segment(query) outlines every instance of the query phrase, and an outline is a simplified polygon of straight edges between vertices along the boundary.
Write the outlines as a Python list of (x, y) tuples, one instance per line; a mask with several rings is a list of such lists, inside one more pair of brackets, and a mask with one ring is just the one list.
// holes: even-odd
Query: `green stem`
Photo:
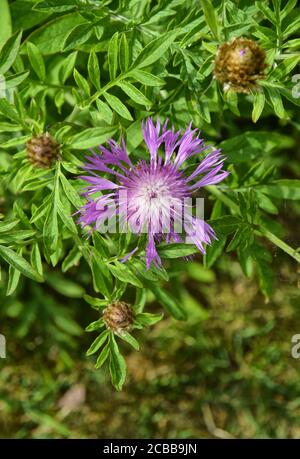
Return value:
[(269, 241), (276, 245), (293, 258), (299, 263), (300, 263), (300, 254), (294, 249), (287, 244), (272, 233), (264, 227), (260, 226), (259, 231), (262, 235), (266, 237)]

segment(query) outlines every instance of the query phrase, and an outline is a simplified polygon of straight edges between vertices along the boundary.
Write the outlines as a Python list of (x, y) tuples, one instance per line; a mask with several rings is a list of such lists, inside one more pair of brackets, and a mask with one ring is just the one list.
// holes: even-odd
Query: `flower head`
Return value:
[[(199, 137), (199, 133), (189, 125), (183, 134), (167, 127), (167, 121), (162, 127), (158, 120), (155, 125), (152, 119), (148, 118), (142, 126), (144, 139), (150, 153), (150, 161), (140, 160), (133, 164), (127, 154), (124, 139), (120, 147), (114, 140), (108, 141), (108, 148), (99, 145), (99, 153), (93, 152), (84, 167), (90, 173), (82, 178), (90, 184), (86, 189), (87, 202), (79, 211), (80, 215), (79, 222), (84, 226), (91, 226), (98, 231), (105, 221), (117, 217), (120, 223), (127, 226), (129, 230), (138, 234), (147, 233), (146, 260), (148, 269), (152, 262), (157, 266), (162, 264), (155, 245), (163, 240), (167, 243), (183, 241), (182, 234), (186, 235), (190, 243), (194, 243), (201, 252), (205, 254), (205, 244), (210, 244), (216, 237), (212, 228), (202, 219), (193, 214), (193, 207), (190, 202), (192, 194), (204, 186), (218, 183), (227, 177), (228, 173), (222, 169), (224, 158), (219, 150), (213, 150), (194, 166), (193, 172), (187, 161), (192, 157), (196, 158), (210, 147), (203, 145), (204, 140)], [(109, 178), (99, 177), (98, 172), (108, 174)]]
[(266, 57), (265, 52), (255, 41), (243, 38), (235, 38), (233, 41), (222, 44), (219, 48), (215, 61), (215, 68), (214, 72), (215, 76), (220, 82), (236, 91), (236, 92), (247, 93), (255, 87), (258, 79), (264, 78), (264, 71), (266, 67), (265, 58)]
[(103, 315), (103, 319), (106, 326), (113, 331), (118, 332), (116, 333), (121, 333), (129, 329), (133, 323), (133, 312), (132, 308), (128, 303), (117, 301), (112, 303), (104, 310)]
[(59, 143), (55, 141), (51, 135), (47, 132), (33, 137), (26, 143), (27, 154), (29, 161), (37, 167), (43, 168), (47, 168), (52, 166), (54, 162), (60, 158), (60, 147)]

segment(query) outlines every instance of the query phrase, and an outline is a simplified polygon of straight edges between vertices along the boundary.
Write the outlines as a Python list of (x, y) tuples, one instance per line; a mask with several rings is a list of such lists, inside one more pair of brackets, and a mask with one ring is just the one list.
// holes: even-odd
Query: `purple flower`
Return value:
[[(84, 194), (88, 201), (79, 211), (80, 215), (79, 222), (83, 227), (90, 226), (95, 230), (100, 230), (105, 221), (116, 219), (122, 227), (138, 234), (147, 233), (146, 256), (147, 269), (153, 263), (158, 267), (161, 262), (155, 245), (163, 241), (167, 243), (183, 241), (183, 235), (204, 254), (206, 244), (210, 244), (216, 237), (212, 228), (201, 218), (194, 215), (194, 207), (190, 202), (193, 193), (203, 186), (215, 184), (225, 179), (229, 173), (222, 170), (224, 159), (219, 149), (209, 152), (191, 171), (191, 164), (185, 163), (188, 159), (201, 153), (211, 147), (203, 145), (204, 140), (200, 139), (197, 129), (192, 130), (190, 124), (183, 134), (167, 128), (167, 121), (161, 128), (160, 121), (153, 123), (150, 117), (142, 125), (143, 135), (150, 154), (150, 161), (141, 160), (133, 164), (127, 154), (124, 139), (121, 146), (111, 139), (107, 148), (99, 146), (100, 153), (91, 152), (84, 167), (90, 173), (82, 178), (89, 183)], [(99, 172), (107, 174), (107, 178), (99, 176)], [(124, 258), (129, 259), (130, 254)]]

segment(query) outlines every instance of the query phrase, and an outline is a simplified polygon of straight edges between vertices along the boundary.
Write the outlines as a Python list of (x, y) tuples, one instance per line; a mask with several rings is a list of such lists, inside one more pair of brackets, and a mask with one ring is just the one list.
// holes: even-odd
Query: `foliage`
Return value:
[[(0, 314), (13, 314), (19, 321), (20, 336), (25, 336), (35, 318), (49, 331), (54, 329), (58, 340), (74, 342), (74, 337), (81, 333), (69, 300), (69, 310), (46, 297), (48, 289), (54, 289), (62, 296), (80, 303), (82, 314), (88, 307), (83, 298), (97, 311), (87, 330), (98, 333), (87, 354), (98, 353), (96, 368), (108, 361), (113, 385), (120, 390), (125, 380), (126, 364), (119, 348), (124, 340), (138, 350), (135, 330), (152, 325), (163, 317), (161, 313), (153, 314), (143, 309), (155, 298), (167, 314), (181, 320), (189, 318), (188, 307), (179, 299), (184, 287), (177, 282), (182, 272), (190, 269), (188, 264), (178, 264), (177, 258), (192, 255), (191, 247), (179, 245), (158, 248), (166, 267), (146, 270), (143, 260), (144, 242), (140, 241), (138, 253), (124, 264), (119, 261), (134, 247), (134, 235), (94, 235), (88, 239), (77, 225), (75, 213), (85, 201), (80, 194), (84, 182), (78, 178), (86, 152), (113, 137), (118, 140), (125, 135), (131, 156), (141, 158), (144, 154), (140, 126), (142, 120), (149, 115), (167, 119), (181, 129), (191, 121), (212, 145), (220, 146), (225, 154), (231, 175), (224, 185), (210, 187), (210, 221), (220, 239), (208, 249), (203, 261), (205, 268), (213, 268), (227, 254), (238, 261), (246, 277), (256, 277), (266, 300), (272, 296), (274, 279), (272, 249), (274, 245), (283, 251), (291, 263), (300, 262), (300, 255), (296, 248), (298, 241), (286, 242), (287, 228), (281, 214), (282, 204), (289, 200), (292, 216), (299, 210), (300, 184), (296, 149), (300, 126), (297, 118), (299, 103), (291, 75), (296, 72), (299, 61), (299, 10), (294, 0), (253, 2), (177, 0), (151, 2), (144, 0), (99, 1), (95, 0), (17, 0), (10, 2), (1, 0), (5, 6), (0, 21), (0, 74), (5, 77), (6, 90), (0, 100), (0, 190), (1, 194), (0, 255), (3, 268), (3, 287), (8, 298), (2, 301), (9, 307)], [(213, 62), (219, 44), (238, 36), (246, 36), (257, 40), (266, 51), (268, 67), (266, 77), (250, 95), (238, 95), (232, 91), (225, 91), (213, 77)], [(32, 136), (48, 131), (62, 146), (62, 157), (51, 169), (36, 169), (27, 159), (25, 144)], [(121, 298), (133, 303), (136, 319), (132, 334), (117, 335), (104, 328), (100, 313), (106, 305)], [(34, 300), (26, 312), (17, 298), (24, 293), (24, 285), (28, 287)]]

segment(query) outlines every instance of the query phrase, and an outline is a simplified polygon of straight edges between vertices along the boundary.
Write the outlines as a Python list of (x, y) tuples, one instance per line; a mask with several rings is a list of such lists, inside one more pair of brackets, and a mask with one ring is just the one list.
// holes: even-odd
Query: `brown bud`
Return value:
[(128, 303), (122, 302), (117, 301), (112, 303), (104, 310), (103, 315), (103, 319), (107, 327), (112, 330), (119, 333), (123, 331), (128, 330), (133, 323), (133, 313), (132, 308)]
[(264, 50), (253, 40), (242, 38), (235, 38), (233, 41), (223, 44), (219, 47), (215, 62), (214, 74), (217, 79), (226, 86), (228, 86), (236, 91), (236, 92), (247, 93), (256, 86), (257, 80), (264, 78), (264, 71), (266, 67), (265, 59), (266, 55)]
[(34, 164), (36, 167), (47, 168), (52, 166), (54, 162), (60, 158), (60, 145), (47, 132), (40, 135), (34, 136), (28, 141), (26, 145), (28, 158), (32, 164)]

